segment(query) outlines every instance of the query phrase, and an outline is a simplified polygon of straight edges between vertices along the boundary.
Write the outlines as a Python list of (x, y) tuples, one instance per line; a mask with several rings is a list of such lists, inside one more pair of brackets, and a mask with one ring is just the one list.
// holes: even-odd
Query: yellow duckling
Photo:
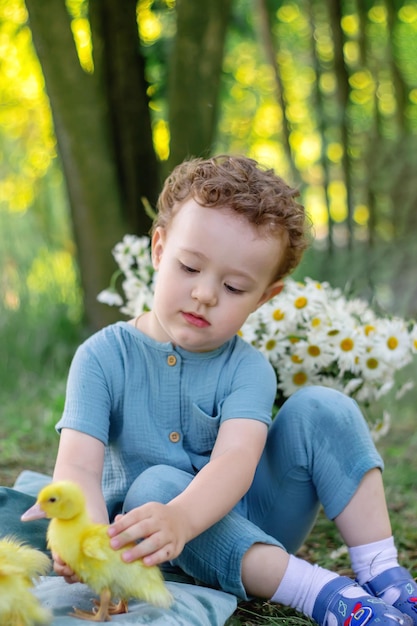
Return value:
[(6, 626), (32, 626), (49, 624), (53, 618), (48, 610), (43, 607), (31, 591), (34, 585), (34, 580), (50, 571), (51, 567), (50, 559), (43, 553), (11, 537), (0, 538), (0, 624)]
[[(47, 533), (48, 546), (52, 552), (57, 554), (75, 573), (81, 581), (88, 585), (101, 598), (92, 613), (75, 609), (74, 615), (79, 618), (95, 621), (110, 621), (110, 614), (114, 614), (127, 612), (129, 599), (133, 597), (167, 609), (171, 604), (173, 599), (165, 584), (163, 577), (157, 566), (145, 566), (140, 559), (126, 564), (121, 558), (121, 554), (126, 548), (115, 550), (111, 547), (107, 531), (108, 525), (93, 523), (88, 516), (84, 494), (78, 485), (69, 481), (58, 481), (43, 488), (38, 495), (36, 505), (22, 515), (22, 522), (43, 517), (51, 518)], [(119, 600), (118, 605), (111, 602), (115, 599)]]

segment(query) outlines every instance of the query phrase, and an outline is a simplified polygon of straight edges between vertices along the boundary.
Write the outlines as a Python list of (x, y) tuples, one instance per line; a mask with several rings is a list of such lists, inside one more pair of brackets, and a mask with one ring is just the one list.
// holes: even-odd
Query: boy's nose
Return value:
[(194, 286), (191, 294), (193, 298), (197, 300), (201, 303), (207, 306), (214, 306), (217, 302), (217, 294), (216, 290), (214, 286), (207, 283), (201, 282)]

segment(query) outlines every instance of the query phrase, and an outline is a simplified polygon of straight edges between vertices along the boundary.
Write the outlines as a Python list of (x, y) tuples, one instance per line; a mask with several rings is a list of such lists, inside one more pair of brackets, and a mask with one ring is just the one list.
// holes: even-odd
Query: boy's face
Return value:
[(232, 337), (241, 327), (250, 313), (281, 290), (282, 282), (271, 283), (281, 256), (286, 251), (281, 236), (261, 236), (253, 226), (229, 209), (201, 207), (194, 199), (189, 199), (180, 207), (167, 228), (157, 228), (152, 238), (152, 255), (154, 267), (158, 272), (153, 309), (148, 319), (150, 335), (162, 342), (171, 342), (187, 350), (195, 352), (209, 351), (217, 348)]

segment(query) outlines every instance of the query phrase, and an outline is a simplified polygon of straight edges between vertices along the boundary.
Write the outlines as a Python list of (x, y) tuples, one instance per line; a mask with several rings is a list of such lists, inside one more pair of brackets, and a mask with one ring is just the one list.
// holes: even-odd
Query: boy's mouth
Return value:
[(204, 317), (188, 312), (183, 312), (182, 314), (185, 320), (190, 324), (194, 326), (199, 328), (203, 328), (209, 326), (210, 326), (210, 324)]

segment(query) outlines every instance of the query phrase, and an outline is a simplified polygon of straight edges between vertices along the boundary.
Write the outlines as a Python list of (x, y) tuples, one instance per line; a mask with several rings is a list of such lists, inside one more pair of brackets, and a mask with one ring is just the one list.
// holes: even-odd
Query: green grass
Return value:
[(82, 329), (80, 323), (71, 319), (66, 308), (48, 301), (44, 309), (33, 306), (15, 311), (1, 310), (0, 336), (2, 355), (0, 362), (0, 484), (7, 486), (12, 485), (21, 468), (28, 468), (39, 471), (52, 471), (58, 442), (54, 427), (61, 414), (64, 405), (66, 377), (71, 358), (77, 344), (81, 341)]

